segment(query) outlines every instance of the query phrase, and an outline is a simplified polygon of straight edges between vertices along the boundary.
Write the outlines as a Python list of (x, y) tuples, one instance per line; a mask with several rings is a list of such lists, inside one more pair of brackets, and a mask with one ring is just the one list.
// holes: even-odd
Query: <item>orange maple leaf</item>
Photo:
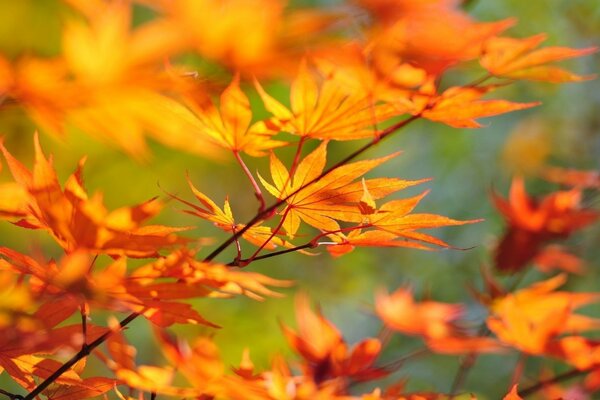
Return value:
[(319, 312), (315, 313), (311, 310), (308, 298), (304, 293), (296, 296), (296, 318), (298, 322), (298, 334), (283, 324), (282, 329), (291, 347), (303, 357), (305, 373), (318, 384), (329, 379), (346, 376), (361, 381), (376, 379), (385, 376), (388, 372), (373, 365), (382, 349), (381, 342), (377, 339), (369, 338), (362, 341), (349, 350), (339, 330)]
[[(377, 159), (360, 161), (343, 165), (324, 175), (323, 171), (325, 166), (327, 142), (323, 142), (300, 162), (292, 177), (283, 164), (275, 155), (271, 156), (270, 166), (274, 184), (270, 184), (259, 175), (261, 182), (270, 193), (279, 199), (286, 200), (287, 206), (281, 213), (284, 220), (282, 225), (288, 235), (292, 238), (297, 231), (301, 221), (324, 231), (337, 232), (340, 228), (336, 220), (351, 222), (362, 222), (362, 217), (356, 205), (363, 194), (362, 182), (352, 182), (367, 172), (386, 161), (396, 156), (398, 153)], [(364, 181), (374, 199), (380, 198), (394, 192), (420, 183), (425, 180), (411, 181), (390, 178), (377, 178)]]
[(554, 192), (538, 201), (528, 196), (525, 190), (524, 180), (520, 177), (515, 177), (511, 186), (508, 201), (493, 193), (493, 200), (497, 208), (508, 222), (509, 226), (506, 232), (496, 248), (495, 259), (496, 268), (505, 271), (516, 271), (521, 269), (537, 255), (545, 242), (552, 239), (568, 237), (571, 233), (592, 223), (599, 217), (598, 213), (592, 210), (588, 210), (580, 208), (581, 190), (577, 189)]
[(488, 328), (503, 342), (528, 353), (538, 355), (547, 352), (549, 343), (555, 338), (562, 334), (572, 332), (578, 333), (589, 330), (600, 328), (600, 320), (578, 314), (574, 314), (574, 310), (584, 305), (600, 300), (600, 295), (596, 293), (574, 293), (562, 291), (555, 291), (555, 289), (565, 283), (567, 277), (563, 274), (518, 291), (495, 299), (490, 306), (491, 314), (487, 321)]
[(251, 125), (252, 113), (248, 99), (239, 86), (239, 75), (236, 75), (230, 84), (221, 95), (219, 109), (212, 104), (200, 104), (188, 98), (188, 104), (195, 113), (201, 125), (200, 133), (218, 145), (234, 152), (245, 152), (252, 156), (263, 156), (266, 150), (285, 145), (285, 142), (274, 140), (270, 137), (276, 132), (268, 129), (262, 121), (255, 123)]
[(522, 397), (520, 397), (517, 391), (517, 384), (516, 384), (514, 385), (513, 385), (509, 393), (504, 397), (503, 396), (503, 400), (522, 400)]
[(541, 174), (543, 178), (547, 181), (582, 189), (587, 188), (596, 189), (600, 188), (600, 172), (596, 170), (579, 170), (549, 166), (547, 166), (542, 169)]
[(393, 107), (386, 105), (376, 105), (370, 96), (366, 96), (363, 92), (351, 92), (332, 76), (326, 76), (320, 88), (303, 60), (297, 76), (292, 83), (290, 96), (291, 108), (286, 107), (265, 92), (257, 81), (256, 88), (263, 101), (266, 108), (274, 117), (266, 123), (278, 131), (285, 131), (306, 138), (316, 138), (326, 140), (350, 140), (376, 136), (378, 124), (397, 114)]
[[(539, 105), (539, 102), (521, 103), (517, 103), (504, 100), (481, 100), (482, 96), (495, 88), (492, 87), (451, 87), (439, 95), (416, 101), (421, 102), (427, 101), (428, 103), (420, 113), (423, 117), (433, 121), (441, 122), (453, 127), (460, 128), (478, 128), (483, 126), (475, 120), (480, 118), (503, 114), (508, 112), (530, 108)], [(427, 92), (433, 88), (426, 88)]]
[(548, 47), (535, 50), (546, 38), (546, 34), (540, 34), (528, 38), (522, 39), (503, 37), (495, 37), (490, 39), (485, 43), (483, 53), (480, 59), (480, 64), (495, 76), (516, 79), (526, 79), (556, 83), (581, 81), (593, 78), (593, 76), (580, 76), (558, 67), (545, 65), (552, 62), (592, 54), (598, 50), (594, 47), (582, 49), (575, 49), (564, 47)]
[(390, 295), (384, 292), (379, 292), (376, 297), (376, 312), (389, 327), (403, 333), (436, 339), (451, 336), (459, 329), (456, 323), (458, 319), (464, 312), (464, 307), (459, 304), (449, 304), (431, 301), (426, 301), (418, 303), (414, 300), (411, 289), (406, 288), (400, 288)]
[(132, 257), (152, 257), (157, 255), (160, 249), (186, 242), (178, 237), (174, 233), (190, 228), (181, 228), (158, 225), (142, 225), (145, 221), (158, 213), (162, 207), (161, 203), (153, 199), (133, 207), (121, 208), (110, 212), (106, 210), (102, 202), (102, 196), (98, 193), (89, 198), (83, 186), (82, 171), (85, 159), (80, 162), (78, 168), (67, 180), (63, 190), (60, 185), (51, 161), (44, 156), (36, 133), (35, 138), (35, 161), (33, 172), (25, 168), (0, 142), (0, 150), (3, 152), (15, 181), (27, 192), (27, 201), (21, 210), (10, 210), (9, 213), (17, 213), (24, 217), (15, 224), (24, 227), (34, 229), (43, 229), (49, 232), (59, 245), (69, 252), (79, 249), (86, 249), (99, 253), (114, 255), (126, 255)]
[[(188, 176), (188, 183), (192, 192), (201, 205), (199, 206), (191, 203), (176, 196), (170, 195), (174, 198), (192, 208), (191, 210), (185, 210), (186, 213), (213, 222), (215, 226), (224, 231), (233, 233), (241, 231), (246, 225), (236, 223), (231, 208), (228, 198), (226, 198), (223, 208), (219, 208), (210, 198), (196, 188), (192, 183)], [(265, 249), (272, 250), (280, 246), (289, 247), (294, 246), (287, 241), (273, 234), (272, 229), (266, 226), (261, 226), (259, 222), (249, 228), (243, 233), (242, 237), (251, 243), (257, 246), (263, 246)]]
[(457, 354), (491, 352), (497, 352), (502, 350), (501, 346), (495, 339), (467, 335), (459, 319), (465, 312), (464, 306), (457, 304), (450, 304), (432, 301), (415, 302), (411, 290), (407, 288), (400, 288), (390, 295), (384, 292), (379, 292), (376, 297), (376, 304), (375, 309), (378, 315), (391, 329), (405, 334), (419, 336), (423, 338), (429, 349), (435, 352), (445, 354)]

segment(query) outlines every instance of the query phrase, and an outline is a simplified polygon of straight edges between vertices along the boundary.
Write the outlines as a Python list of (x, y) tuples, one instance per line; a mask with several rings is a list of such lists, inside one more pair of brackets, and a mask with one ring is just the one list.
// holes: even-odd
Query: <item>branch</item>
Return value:
[(561, 374), (553, 377), (546, 380), (541, 381), (519, 392), (519, 395), (524, 398), (534, 394), (543, 388), (548, 385), (565, 381), (579, 376), (588, 373), (593, 369), (580, 370), (576, 369), (573, 369)]
[(256, 261), (258, 260), (265, 259), (281, 255), (297, 251), (309, 248), (313, 248), (317, 246), (311, 242), (309, 242), (302, 245), (275, 252), (270, 253), (260, 256), (255, 257), (251, 260), (249, 259), (245, 259), (235, 260), (227, 264), (229, 266), (243, 266), (247, 264), (252, 261)]
[(4, 395), (10, 399), (13, 400), (24, 400), (24, 397), (21, 395), (17, 394), (13, 394), (9, 392), (2, 389), (0, 389), (0, 394)]
[(385, 129), (371, 141), (353, 152), (329, 168), (324, 171), (318, 176), (297, 189), (284, 198), (279, 200), (272, 205), (262, 211), (257, 213), (250, 221), (246, 223), (244, 227), (231, 236), (207, 256), (203, 260), (204, 262), (211, 261), (228, 247), (237, 239), (242, 236), (245, 232), (257, 223), (273, 214), (279, 206), (283, 205), (289, 199), (308, 186), (316, 182), (338, 168), (346, 164), (371, 148), (393, 133), (421, 117), (419, 113), (410, 117)]
[[(226, 265), (233, 266), (244, 267), (248, 264), (254, 261), (273, 257), (297, 251), (309, 248), (314, 248), (324, 244), (329, 244), (329, 242), (319, 242), (319, 239), (328, 235), (353, 230), (367, 228), (373, 226), (369, 224), (361, 225), (338, 229), (340, 230), (322, 232), (316, 236), (310, 241), (304, 244), (283, 250), (274, 252), (261, 256), (255, 256), (256, 254), (246, 259), (239, 259), (237, 258)], [(268, 243), (274, 235), (271, 235), (265, 243)], [(277, 231), (280, 227), (279, 225), (276, 229)], [(263, 245), (259, 250), (260, 250), (265, 246)], [(282, 224), (283, 218), (280, 224)]]
[[(13, 399), (21, 400), (32, 400), (41, 393), (80, 360), (88, 356), (92, 351), (103, 343), (109, 338), (113, 332), (112, 330), (105, 333), (89, 344), (82, 347), (82, 349), (66, 362), (58, 369), (36, 387), (25, 397), (13, 397)], [(139, 313), (134, 312), (129, 315), (120, 322), (120, 328), (122, 329), (139, 316)]]

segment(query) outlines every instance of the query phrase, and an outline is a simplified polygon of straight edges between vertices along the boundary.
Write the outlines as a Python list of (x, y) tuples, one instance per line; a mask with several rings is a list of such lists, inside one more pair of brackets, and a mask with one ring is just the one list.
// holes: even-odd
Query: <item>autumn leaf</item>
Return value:
[(510, 391), (503, 399), (504, 400), (522, 400), (522, 398), (518, 395), (517, 388), (517, 384), (513, 385)]
[(338, 233), (327, 235), (334, 243), (327, 245), (327, 250), (332, 256), (337, 257), (341, 256), (350, 252), (356, 247), (404, 247), (428, 250), (432, 250), (432, 248), (418, 242), (409, 240), (391, 232), (376, 230), (363, 231), (360, 229), (354, 229), (346, 235), (342, 233)]
[(412, 335), (418, 335), (427, 338), (442, 338), (450, 336), (459, 328), (456, 324), (458, 319), (464, 312), (464, 306), (457, 304), (448, 304), (430, 301), (426, 301), (418, 303), (414, 300), (411, 290), (406, 288), (400, 288), (390, 295), (383, 292), (379, 293), (376, 298), (376, 312), (389, 327), (400, 332)]
[(219, 349), (212, 339), (205, 337), (199, 337), (192, 343), (187, 343), (170, 335), (163, 330), (155, 329), (154, 333), (166, 358), (174, 365), (178, 367), (179, 371), (183, 374), (193, 387), (210, 395), (224, 398), (257, 400), (266, 398), (266, 392), (259, 378), (255, 379), (246, 379), (242, 376), (235, 376), (227, 375), (224, 363), (221, 358)]
[(480, 53), (483, 44), (490, 38), (498, 34), (514, 24), (514, 19), (485, 23), (475, 21), (454, 1), (408, 1), (404, 0), (394, 1), (358, 0), (357, 3), (373, 14), (375, 23), (366, 32), (370, 46), (374, 47), (372, 58), (375, 64), (384, 64), (392, 65), (407, 62), (426, 71), (429, 76), (439, 77), (447, 70), (466, 61), (476, 58)]
[(580, 189), (553, 192), (539, 200), (531, 197), (526, 193), (523, 178), (518, 177), (513, 180), (507, 201), (494, 193), (492, 198), (497, 208), (505, 218), (509, 226), (496, 248), (495, 259), (496, 268), (503, 271), (513, 272), (521, 269), (539, 253), (543, 244), (549, 240), (566, 237), (592, 223), (599, 217), (596, 211), (581, 208), (580, 203), (582, 194)]
[(600, 188), (600, 172), (595, 170), (580, 170), (550, 166), (547, 166), (542, 169), (541, 174), (544, 179), (548, 181), (576, 188), (580, 188), (582, 189), (587, 188), (596, 189)]
[[(136, 287), (156, 284), (157, 279), (167, 279), (174, 280), (184, 287), (182, 283), (196, 287), (203, 286), (213, 291), (207, 296), (214, 297), (229, 297), (233, 295), (243, 295), (260, 301), (266, 296), (281, 296), (280, 294), (270, 289), (269, 286), (278, 287), (287, 287), (291, 285), (291, 281), (280, 280), (272, 278), (256, 272), (244, 271), (217, 263), (203, 262), (194, 259), (194, 252), (190, 250), (176, 250), (167, 256), (152, 263), (147, 264), (137, 268), (128, 276)], [(176, 296), (177, 286), (174, 286), (173, 295)], [(152, 290), (146, 291), (151, 296)]]
[(265, 107), (273, 116), (272, 120), (267, 121), (267, 125), (271, 124), (275, 130), (288, 132), (306, 138), (316, 138), (326, 140), (350, 140), (377, 136), (377, 125), (396, 114), (392, 106), (374, 104), (370, 97), (360, 92), (350, 93), (332, 76), (326, 76), (320, 87), (304, 62), (302, 62), (297, 76), (291, 86), (290, 100), (291, 108), (285, 106), (265, 92), (257, 81), (256, 88), (264, 103)]
[(504, 37), (495, 37), (488, 40), (484, 46), (483, 54), (480, 59), (480, 64), (495, 76), (516, 79), (525, 79), (550, 82), (552, 83), (575, 82), (593, 78), (593, 76), (580, 76), (558, 67), (545, 65), (556, 61), (588, 55), (596, 52), (597, 48), (593, 47), (582, 49), (575, 49), (564, 47), (548, 47), (536, 49), (546, 38), (546, 34), (541, 34), (523, 39), (519, 39)]
[(429, 105), (420, 113), (423, 117), (430, 120), (444, 123), (452, 127), (459, 128), (478, 128), (483, 126), (475, 119), (502, 114), (513, 111), (530, 108), (539, 105), (539, 102), (521, 103), (516, 103), (504, 100), (481, 100), (482, 96), (494, 88), (490, 87), (452, 87), (443, 92), (439, 96), (435, 96), (429, 101)]
[[(351, 222), (362, 222), (362, 217), (358, 209), (355, 205), (363, 195), (363, 183), (354, 181), (372, 169), (397, 155), (398, 153), (377, 159), (360, 161), (343, 165), (324, 175), (323, 171), (325, 167), (327, 142), (323, 142), (299, 163), (292, 177), (286, 168), (276, 156), (272, 154), (270, 164), (273, 184), (269, 183), (259, 175), (262, 184), (273, 196), (286, 201), (287, 206), (281, 213), (284, 220), (282, 225), (289, 237), (294, 237), (302, 221), (318, 229), (331, 232), (340, 230), (337, 220)], [(378, 199), (396, 191), (418, 184), (424, 181), (410, 181), (391, 178), (377, 178), (364, 181), (373, 199)]]
[(94, 377), (90, 378), (86, 378), (82, 380), (81, 385), (73, 386), (61, 385), (58, 387), (54, 387), (45, 391), (45, 393), (49, 399), (56, 400), (77, 400), (97, 397), (102, 395), (115, 387), (118, 383), (118, 381), (114, 379), (102, 377)]
[[(211, 199), (195, 187), (188, 177), (188, 184), (193, 194), (200, 203), (200, 205), (193, 204), (174, 195), (170, 196), (192, 208), (189, 210), (185, 210), (186, 213), (212, 222), (217, 227), (223, 231), (233, 233), (242, 231), (246, 225), (236, 223), (230, 206), (229, 199), (226, 199), (223, 208), (219, 208)], [(272, 229), (257, 223), (246, 229), (241, 237), (256, 246), (263, 246), (265, 249), (272, 250), (280, 246), (291, 248), (292, 244), (276, 235), (273, 235)]]
[(506, 295), (494, 300), (490, 307), (491, 313), (487, 320), (487, 326), (501, 341), (529, 354), (539, 355), (545, 353), (550, 342), (559, 335), (573, 332), (577, 333), (600, 328), (600, 320), (573, 313), (576, 309), (590, 303), (597, 302), (600, 298), (598, 293), (576, 293), (554, 290), (564, 284), (567, 277), (563, 274)]
[(533, 262), (540, 271), (548, 273), (555, 269), (561, 270), (570, 273), (582, 275), (585, 273), (585, 269), (584, 262), (577, 256), (567, 251), (564, 247), (557, 245), (550, 245), (540, 250), (533, 260)]
[(236, 75), (230, 84), (221, 95), (219, 110), (213, 104), (207, 105), (201, 104), (188, 100), (188, 104), (195, 113), (201, 125), (200, 133), (216, 144), (235, 153), (244, 152), (252, 156), (259, 157), (264, 155), (267, 150), (285, 145), (285, 142), (274, 140), (270, 137), (275, 133), (267, 128), (263, 122), (258, 122), (251, 125), (252, 113), (248, 99), (239, 86), (239, 75)]
[[(70, 252), (81, 249), (113, 255), (126, 255), (132, 257), (157, 257), (159, 249), (186, 242), (174, 234), (189, 228), (180, 228), (157, 225), (142, 225), (145, 221), (160, 212), (162, 204), (154, 199), (132, 207), (121, 208), (110, 212), (104, 207), (101, 194), (89, 197), (83, 186), (82, 171), (85, 160), (80, 161), (78, 168), (67, 180), (63, 190), (59, 183), (51, 159), (47, 159), (41, 148), (37, 134), (35, 140), (35, 161), (33, 171), (27, 170), (0, 142), (0, 149), (4, 154), (14, 179), (29, 195), (25, 207), (17, 212), (25, 216), (14, 224), (27, 228), (46, 230), (62, 248)], [(15, 213), (12, 209), (8, 214)]]
[(147, 365), (136, 365), (135, 360), (136, 349), (127, 343), (120, 331), (113, 331), (106, 342), (111, 359), (107, 364), (114, 372), (117, 378), (125, 383), (130, 387), (145, 391), (180, 397), (195, 397), (201, 395), (203, 391), (193, 388), (184, 388), (171, 385), (174, 377), (174, 370), (170, 367), (159, 367)]
[(353, 348), (349, 349), (338, 329), (319, 312), (314, 313), (311, 309), (308, 298), (304, 293), (296, 296), (296, 317), (298, 324), (298, 333), (282, 324), (283, 331), (290, 345), (304, 360), (307, 370), (307, 374), (318, 384), (331, 378), (346, 376), (361, 381), (376, 379), (386, 375), (390, 372), (373, 366), (383, 347), (378, 339), (368, 338), (356, 344)]

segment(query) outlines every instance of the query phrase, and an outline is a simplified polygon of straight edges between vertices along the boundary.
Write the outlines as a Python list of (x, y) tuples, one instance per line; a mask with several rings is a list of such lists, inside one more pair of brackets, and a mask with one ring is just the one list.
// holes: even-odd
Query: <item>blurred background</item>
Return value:
[[(322, 249), (317, 257), (291, 254), (254, 263), (248, 268), (274, 277), (296, 281), (294, 288), (280, 290), (285, 297), (256, 302), (246, 298), (196, 301), (198, 309), (208, 319), (225, 328), (216, 330), (195, 326), (174, 327), (176, 334), (191, 338), (199, 334), (211, 335), (219, 343), (226, 364), (237, 365), (246, 346), (259, 370), (268, 365), (276, 352), (292, 357), (278, 324), (294, 325), (293, 294), (303, 290), (341, 330), (349, 343), (380, 334), (383, 325), (373, 314), (374, 293), (382, 289), (391, 291), (401, 286), (412, 286), (417, 296), (450, 302), (466, 302), (472, 327), (478, 327), (486, 315), (469, 293), (469, 287), (481, 288), (480, 268), (491, 264), (491, 251), (503, 228), (503, 221), (490, 203), (492, 189), (505, 196), (513, 174), (533, 175), (544, 164), (596, 170), (600, 169), (600, 81), (562, 85), (520, 83), (499, 91), (496, 96), (522, 102), (542, 100), (539, 107), (485, 120), (485, 127), (477, 130), (460, 130), (422, 120), (378, 145), (363, 157), (372, 158), (402, 149), (403, 154), (368, 174), (409, 179), (432, 177), (433, 181), (397, 194), (400, 198), (433, 189), (416, 210), (440, 214), (459, 219), (484, 218), (482, 223), (438, 230), (434, 234), (461, 250), (420, 251), (411, 249), (360, 249), (335, 260)], [(151, 141), (151, 159), (139, 162), (118, 149), (69, 127), (63, 138), (40, 133), (45, 152), (56, 155), (54, 161), (62, 183), (75, 168), (80, 157), (88, 156), (84, 174), (88, 192), (102, 191), (108, 209), (139, 203), (156, 196), (166, 199), (164, 191), (192, 200), (184, 177), (187, 171), (195, 185), (220, 205), (228, 195), (240, 223), (252, 216), (258, 205), (246, 180), (234, 159), (212, 160), (184, 153)], [(588, 47), (600, 44), (600, 4), (587, 0), (554, 0), (543, 2), (473, 0), (464, 5), (476, 19), (487, 22), (515, 16), (519, 23), (508, 31), (511, 36), (522, 37), (544, 32), (549, 36), (545, 45)], [(50, 0), (0, 0), (0, 51), (8, 60), (26, 55), (51, 56), (61, 52), (61, 22), (67, 10), (62, 2)], [(413, 360), (386, 381), (409, 378), (408, 389), (448, 390), (458, 367), (458, 357), (430, 356)], [(517, 356), (482, 356), (464, 386), (481, 399), (496, 399), (506, 391), (516, 360)], [(28, 166), (32, 165), (34, 131), (38, 128), (19, 107), (0, 107), (0, 133), (11, 152)], [(569, 289), (599, 290), (600, 229), (596, 225), (575, 236), (570, 243), (587, 264), (587, 275), (569, 280)], [(24, 251), (42, 252), (46, 257), (60, 257), (60, 250), (42, 233), (26, 231), (5, 222), (0, 225), (1, 245)], [(153, 222), (179, 226), (197, 225), (189, 236), (214, 238), (215, 244), (227, 237), (206, 221), (194, 220), (180, 211), (185, 207), (171, 200), (162, 214)], [(138, 349), (139, 363), (162, 363), (145, 321), (134, 321), (127, 334)], [(398, 359), (420, 346), (420, 341), (395, 334), (383, 357), (383, 363)], [(598, 54), (565, 63), (568, 68), (580, 74), (598, 73), (600, 58)], [(329, 161), (333, 163), (360, 146), (360, 142), (330, 144)], [(526, 182), (530, 193), (543, 194), (557, 187), (533, 177)], [(292, 1), (289, 7), (312, 6), (333, 7), (336, 1)], [(268, 176), (266, 160), (248, 159), (250, 169)], [(284, 100), (287, 95), (284, 85), (273, 82), (268, 89)], [(148, 12), (140, 7), (134, 14), (135, 24), (148, 19)], [(532, 270), (524, 281), (537, 280), (542, 274)], [(590, 206), (598, 205), (598, 197), (590, 196), (584, 201)], [(464, 76), (450, 77), (446, 84), (464, 82)], [(218, 261), (230, 262), (234, 253), (223, 253)], [(95, 323), (105, 324), (106, 315), (93, 316)], [(3, 182), (11, 179), (6, 167), (0, 175)], [(280, 152), (283, 158), (291, 157), (292, 148)], [(247, 90), (259, 110), (258, 98)], [(536, 371), (536, 359), (528, 361)], [(217, 75), (225, 83), (230, 77)], [(255, 118), (267, 116), (260, 110)], [(209, 253), (210, 245), (200, 253)], [(600, 309), (589, 312), (600, 315)], [(5, 377), (0, 377), (3, 388)]]

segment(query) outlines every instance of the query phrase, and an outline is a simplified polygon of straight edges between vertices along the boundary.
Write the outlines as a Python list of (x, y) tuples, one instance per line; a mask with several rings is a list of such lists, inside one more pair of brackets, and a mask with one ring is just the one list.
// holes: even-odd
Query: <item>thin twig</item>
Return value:
[[(107, 340), (113, 332), (112, 330), (105, 333), (89, 344), (85, 346), (76, 354), (36, 387), (26, 396), (21, 398), (24, 400), (32, 400), (37, 396), (43, 392), (46, 388), (52, 384), (61, 376), (82, 359), (88, 356), (95, 348), (99, 346)], [(139, 313), (134, 312), (129, 315), (120, 322), (120, 328), (122, 329), (139, 316)]]
[(541, 381), (523, 390), (519, 390), (519, 395), (524, 398), (529, 396), (537, 392), (545, 387), (545, 386), (553, 384), (558, 383), (589, 373), (592, 369), (583, 370), (573, 369), (561, 374), (553, 377), (546, 380)]
[(240, 262), (239, 266), (244, 266), (250, 263), (257, 258), (259, 254), (265, 247), (278, 233), (281, 229), (289, 212), (293, 208), (287, 207), (284, 212), (279, 222), (270, 235), (252, 255), (246, 260), (244, 264)]
[[(314, 248), (316, 245), (311, 242), (294, 247), (275, 252), (270, 253), (260, 256), (254, 257), (251, 261), (255, 261), (269, 258), (289, 253), (309, 248)], [(230, 266), (236, 266), (245, 265), (249, 263), (251, 259), (247, 259), (237, 260), (237, 259), (226, 265)]]
[(10, 399), (13, 400), (24, 400), (24, 398), (22, 395), (16, 394), (11, 393), (2, 389), (0, 389), (0, 394), (4, 395)]
[[(333, 231), (322, 232), (316, 236), (310, 241), (301, 245), (279, 251), (274, 252), (261, 256), (252, 257), (245, 259), (239, 259), (237, 258), (226, 265), (230, 266), (245, 266), (254, 261), (273, 257), (297, 251), (309, 248), (314, 248), (325, 244), (329, 244), (329, 242), (319, 242), (320, 239), (328, 235), (359, 229), (367, 228), (373, 226), (369, 224), (361, 225), (343, 228)], [(266, 243), (271, 240), (272, 236), (264, 243)], [(344, 244), (335, 242), (332, 244)]]

